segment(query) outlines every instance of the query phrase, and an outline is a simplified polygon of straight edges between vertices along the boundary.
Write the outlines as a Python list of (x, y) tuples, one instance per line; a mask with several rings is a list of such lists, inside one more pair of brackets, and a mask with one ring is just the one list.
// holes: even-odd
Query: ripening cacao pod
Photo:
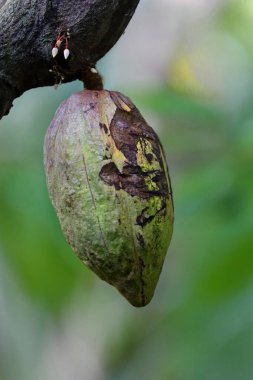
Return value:
[(133, 306), (145, 306), (152, 298), (171, 238), (173, 226), (173, 205), (170, 181), (163, 150), (158, 138), (153, 130), (145, 121), (137, 109), (128, 98), (117, 92), (84, 90), (73, 95), (61, 104), (48, 130), (45, 141), (45, 169), (49, 194), (60, 221), (62, 229), (68, 242), (81, 260), (101, 278), (117, 288)]

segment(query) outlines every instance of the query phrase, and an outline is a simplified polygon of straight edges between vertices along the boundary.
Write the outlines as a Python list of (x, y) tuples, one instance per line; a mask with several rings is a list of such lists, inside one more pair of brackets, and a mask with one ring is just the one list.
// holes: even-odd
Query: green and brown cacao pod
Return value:
[(162, 147), (158, 137), (129, 99), (117, 92), (85, 90), (74, 94), (60, 105), (46, 135), (44, 152), (45, 156), (45, 169), (49, 194), (60, 221), (62, 229), (68, 242), (81, 260), (101, 278), (117, 288), (133, 306), (145, 306), (152, 298), (171, 238), (173, 226), (173, 202), (169, 175)]

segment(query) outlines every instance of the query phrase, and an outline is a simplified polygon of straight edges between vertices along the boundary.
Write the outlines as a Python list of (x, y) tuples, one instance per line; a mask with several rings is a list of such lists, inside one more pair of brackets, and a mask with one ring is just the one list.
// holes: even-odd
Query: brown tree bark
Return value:
[[(95, 65), (97, 61), (105, 55), (119, 39), (133, 15), (140, 0), (24, 0), (0, 0), (0, 118), (9, 113), (13, 100), (27, 90), (37, 87), (55, 84), (56, 76), (63, 76), (65, 82), (82, 78), (84, 70)], [(51, 53), (58, 33), (66, 33), (68, 28), (70, 33), (69, 46), (71, 53), (68, 59), (64, 59), (63, 54), (58, 54), (54, 60)]]

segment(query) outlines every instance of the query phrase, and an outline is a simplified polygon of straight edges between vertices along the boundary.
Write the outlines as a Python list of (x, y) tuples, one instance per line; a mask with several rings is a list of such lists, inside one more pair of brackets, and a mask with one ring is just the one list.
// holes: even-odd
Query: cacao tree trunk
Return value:
[[(0, 0), (0, 118), (7, 114), (11, 108), (13, 100), (27, 90), (42, 86), (53, 85), (57, 76), (64, 77), (65, 83), (82, 77), (82, 72), (85, 68), (94, 66), (98, 60), (108, 52), (121, 36), (130, 20), (140, 0), (29, 0)], [(70, 34), (69, 47), (71, 51), (69, 59), (65, 61), (62, 55), (58, 55), (53, 61), (51, 51), (59, 33), (64, 33), (69, 29)]]

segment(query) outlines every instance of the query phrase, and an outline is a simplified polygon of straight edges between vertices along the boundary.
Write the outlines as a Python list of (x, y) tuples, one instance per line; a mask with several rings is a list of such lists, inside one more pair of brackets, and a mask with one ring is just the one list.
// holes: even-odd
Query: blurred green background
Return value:
[(45, 132), (60, 102), (74, 92), (83, 88), (79, 82), (61, 86), (56, 92), (53, 88), (43, 88), (29, 91), (16, 101), (10, 114), (0, 121), (0, 380), (239, 380), (253, 380), (253, 121), (253, 0), (143, 0), (125, 34), (106, 58), (99, 64), (107, 88), (121, 91), (130, 97), (160, 136), (166, 152), (173, 184), (175, 205), (175, 228), (172, 242), (155, 296), (150, 305), (143, 309), (135, 309), (126, 302), (116, 290), (101, 281), (77, 259), (65, 241), (47, 193), (43, 167), (43, 143)]

